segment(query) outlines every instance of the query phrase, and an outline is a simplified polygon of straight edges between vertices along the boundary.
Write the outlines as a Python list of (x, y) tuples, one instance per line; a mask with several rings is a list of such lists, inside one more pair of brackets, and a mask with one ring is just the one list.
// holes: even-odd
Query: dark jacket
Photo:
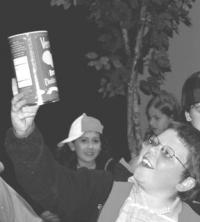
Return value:
[[(77, 156), (76, 152), (70, 150), (66, 143), (66, 145), (65, 146), (56, 150), (56, 158), (60, 164), (61, 164), (69, 168), (70, 169), (76, 170), (78, 169), (77, 164)], [(96, 167), (95, 169), (99, 170), (103, 170), (112, 172), (113, 170), (113, 169), (117, 163), (117, 160), (114, 159), (110, 153), (106, 148), (105, 148), (101, 150), (95, 161), (96, 163)]]
[(94, 170), (89, 170), (85, 168), (75, 171), (70, 170), (58, 164), (53, 157), (52, 154), (46, 146), (38, 129), (37, 129), (28, 137), (24, 139), (17, 139), (14, 135), (12, 129), (9, 129), (7, 133), (5, 144), (9, 155), (12, 160), (19, 183), (29, 195), (45, 209), (57, 214), (63, 222), (95, 222), (97, 219), (99, 211), (106, 200), (111, 190), (113, 182), (112, 176), (109, 172)]

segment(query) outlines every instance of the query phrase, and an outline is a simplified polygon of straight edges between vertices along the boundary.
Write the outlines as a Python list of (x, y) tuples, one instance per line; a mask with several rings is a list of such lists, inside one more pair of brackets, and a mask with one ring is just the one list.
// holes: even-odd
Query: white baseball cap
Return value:
[(85, 132), (90, 131), (94, 131), (99, 133), (102, 134), (103, 130), (103, 126), (99, 120), (93, 117), (89, 116), (88, 116), (84, 113), (76, 119), (74, 121), (71, 125), (68, 136), (67, 138), (58, 143), (58, 147), (62, 147), (65, 143), (71, 142), (77, 139), (82, 136)]

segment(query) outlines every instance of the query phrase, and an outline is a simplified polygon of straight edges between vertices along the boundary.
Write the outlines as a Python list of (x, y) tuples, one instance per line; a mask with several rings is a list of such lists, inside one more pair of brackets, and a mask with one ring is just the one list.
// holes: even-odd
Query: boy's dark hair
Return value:
[(194, 200), (196, 196), (200, 190), (200, 132), (195, 128), (189, 124), (187, 123), (181, 123), (175, 122), (171, 124), (170, 124), (169, 128), (174, 130), (177, 132), (178, 136), (188, 149), (190, 154), (189, 153), (188, 159), (186, 165), (188, 166), (183, 175), (183, 179), (187, 178), (189, 176), (193, 177), (196, 181), (196, 186), (192, 189), (188, 191), (179, 193), (180, 196), (182, 200), (186, 201), (187, 200)]
[(185, 112), (185, 111), (189, 112), (191, 105), (193, 105), (197, 103), (200, 103), (200, 71), (197, 72), (193, 73), (192, 73), (185, 81), (182, 88), (182, 92), (181, 101), (182, 111)]

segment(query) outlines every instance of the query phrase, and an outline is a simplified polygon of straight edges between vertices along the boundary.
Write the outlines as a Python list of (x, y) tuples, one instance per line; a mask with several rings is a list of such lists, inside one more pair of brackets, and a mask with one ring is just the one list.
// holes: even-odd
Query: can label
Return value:
[(13, 63), (18, 86), (19, 92), (24, 92), (28, 105), (35, 105), (33, 104), (41, 105), (46, 103), (58, 101), (59, 99), (59, 94), (57, 85), (56, 80), (54, 66), (51, 51), (50, 44), (47, 31), (32, 31), (34, 32), (29, 32), (15, 35), (8, 37), (8, 39), (13, 59)]

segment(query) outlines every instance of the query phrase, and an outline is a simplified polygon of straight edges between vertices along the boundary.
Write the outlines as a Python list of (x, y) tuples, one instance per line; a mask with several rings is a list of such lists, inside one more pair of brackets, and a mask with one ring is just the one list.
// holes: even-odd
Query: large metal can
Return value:
[(14, 69), (17, 81), (19, 92), (23, 92), (29, 105), (33, 105), (35, 104), (40, 105), (51, 102), (55, 102), (59, 100), (59, 94), (57, 85), (56, 80), (54, 67), (53, 60), (51, 52), (50, 44), (47, 31), (33, 31), (10, 36), (8, 38), (9, 43), (13, 60)]

